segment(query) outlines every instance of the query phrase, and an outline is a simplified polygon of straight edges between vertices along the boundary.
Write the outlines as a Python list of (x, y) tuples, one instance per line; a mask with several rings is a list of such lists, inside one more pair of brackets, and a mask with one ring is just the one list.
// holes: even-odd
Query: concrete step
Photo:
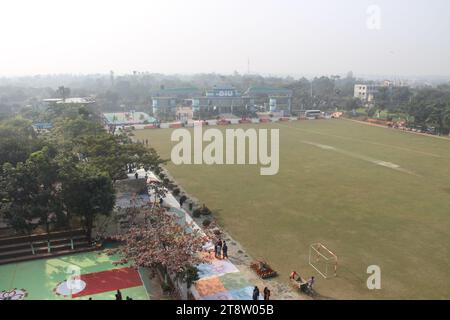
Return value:
[[(20, 243), (16, 243), (4, 245), (0, 245), (0, 253), (10, 251), (20, 250), (23, 249), (30, 248), (30, 242), (24, 242)], [(52, 239), (51, 242), (52, 245), (57, 245), (62, 244), (68, 242), (70, 243), (70, 238), (60, 238), (58, 239)], [(47, 240), (45, 239), (46, 240), (41, 240), (33, 242), (33, 247), (47, 246)], [(87, 239), (85, 235), (80, 235), (72, 238), (74, 242), (76, 241), (85, 240)]]
[(45, 253), (33, 255), (27, 255), (5, 259), (0, 259), (0, 265), (12, 263), (16, 263), (20, 262), (40, 259), (45, 258), (55, 257), (62, 256), (70, 254), (86, 252), (94, 251), (99, 249), (99, 247), (86, 246), (88, 247), (84, 247), (72, 250), (63, 250), (56, 252), (49, 253)]
[[(28, 236), (19, 236), (0, 238), (0, 246), (14, 244), (18, 244), (33, 241), (33, 242), (40, 241), (44, 241), (48, 239), (49, 235), (42, 233), (44, 234), (39, 234)], [(85, 231), (81, 229), (75, 229), (77, 230), (65, 231), (59, 231), (50, 233), (50, 238), (55, 239), (68, 238), (78, 236), (85, 236)]]
[[(0, 261), (7, 259), (16, 258), (24, 256), (32, 255), (31, 246), (28, 246), (20, 249), (4, 251), (0, 251)], [(61, 242), (57, 244), (51, 243), (51, 248), (50, 253), (52, 253), (67, 250), (72, 250), (71, 242), (66, 240), (65, 242)], [(48, 253), (48, 246), (46, 241), (41, 243), (33, 245), (34, 249), (35, 255), (45, 254)], [(89, 241), (85, 238), (83, 239), (77, 239), (73, 241), (73, 245), (74, 249), (89, 247)]]

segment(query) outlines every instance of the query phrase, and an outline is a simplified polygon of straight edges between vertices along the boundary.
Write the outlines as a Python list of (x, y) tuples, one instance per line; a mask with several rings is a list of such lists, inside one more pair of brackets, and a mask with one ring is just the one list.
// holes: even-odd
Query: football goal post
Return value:
[(310, 245), (309, 254), (309, 265), (313, 267), (316, 271), (326, 279), (337, 275), (338, 257), (331, 251), (327, 247), (320, 243), (315, 243)]

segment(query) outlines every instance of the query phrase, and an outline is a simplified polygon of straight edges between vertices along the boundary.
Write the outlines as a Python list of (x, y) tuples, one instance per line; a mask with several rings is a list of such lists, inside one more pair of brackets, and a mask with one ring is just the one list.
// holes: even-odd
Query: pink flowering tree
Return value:
[(203, 262), (199, 254), (203, 249), (204, 244), (209, 240), (201, 233), (187, 224), (181, 224), (178, 216), (168, 212), (162, 208), (157, 209), (145, 207), (141, 209), (149, 212), (143, 212), (147, 218), (145, 223), (139, 225), (135, 224), (124, 234), (115, 238), (123, 243), (118, 249), (122, 256), (122, 260), (116, 263), (130, 263), (135, 266), (149, 268), (154, 275), (157, 270), (162, 271), (165, 277), (165, 283), (167, 284), (167, 276), (170, 274), (183, 277), (186, 272), (192, 270), (192, 266), (196, 265)]

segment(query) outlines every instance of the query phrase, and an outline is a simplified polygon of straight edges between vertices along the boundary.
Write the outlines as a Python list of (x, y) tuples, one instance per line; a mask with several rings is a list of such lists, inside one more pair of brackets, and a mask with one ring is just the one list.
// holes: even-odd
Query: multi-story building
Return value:
[(377, 90), (381, 86), (369, 84), (371, 85), (363, 84), (356, 84), (354, 87), (354, 97), (359, 99), (365, 102), (371, 102), (374, 100), (375, 94), (379, 91)]
[(276, 112), (281, 112), (285, 114), (290, 114), (292, 110), (292, 96), (293, 92), (289, 89), (280, 88), (262, 87), (250, 87), (244, 94), (243, 98), (245, 105), (252, 107), (263, 107), (265, 111)]
[(193, 112), (202, 112), (219, 114), (230, 113), (237, 113), (238, 110), (258, 108), (262, 107), (267, 111), (280, 111), (286, 114), (291, 113), (292, 95), (292, 91), (287, 89), (262, 87), (251, 87), (243, 94), (233, 86), (215, 86), (207, 90), (202, 94), (198, 90), (174, 89), (169, 89), (161, 90), (156, 94), (152, 96), (153, 115), (160, 116), (171, 114), (176, 116), (177, 108), (184, 107), (192, 108)]
[(379, 84), (356, 84), (354, 87), (354, 97), (368, 103), (373, 102), (375, 98), (375, 94), (379, 91), (380, 88), (385, 88), (392, 89), (401, 87), (405, 87), (407, 86), (406, 82), (402, 81), (397, 81), (385, 80)]
[(185, 88), (175, 88), (161, 89), (152, 93), (152, 107), (153, 115), (158, 116), (162, 114), (167, 115), (171, 114), (175, 115), (177, 107), (183, 105), (183, 101), (188, 98), (193, 96), (200, 95), (202, 91), (197, 88), (193, 87), (189, 87)]

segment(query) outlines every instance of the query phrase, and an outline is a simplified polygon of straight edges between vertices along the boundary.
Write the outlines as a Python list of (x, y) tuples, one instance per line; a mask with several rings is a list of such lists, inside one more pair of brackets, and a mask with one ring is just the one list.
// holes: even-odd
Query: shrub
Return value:
[(163, 281), (161, 284), (161, 288), (164, 293), (167, 293), (171, 291), (172, 290), (172, 286), (168, 283)]
[(195, 218), (199, 218), (201, 216), (201, 212), (200, 208), (198, 208), (193, 211), (193, 215)]
[(202, 224), (205, 228), (206, 227), (210, 226), (211, 222), (210, 220), (206, 219), (202, 222)]
[(190, 288), (193, 283), (194, 282), (198, 280), (199, 280), (198, 270), (196, 266), (188, 265), (190, 266), (185, 267), (185, 269), (181, 272), (180, 277), (181, 275), (182, 280), (186, 282), (188, 288)]
[(180, 189), (178, 188), (174, 188), (172, 192), (174, 196), (178, 196), (180, 193)]
[(201, 210), (201, 214), (205, 215), (209, 215), (211, 214), (211, 210), (205, 206), (203, 206)]
[(368, 111), (368, 115), (369, 117), (373, 117), (375, 114), (377, 110), (374, 108), (370, 108)]

